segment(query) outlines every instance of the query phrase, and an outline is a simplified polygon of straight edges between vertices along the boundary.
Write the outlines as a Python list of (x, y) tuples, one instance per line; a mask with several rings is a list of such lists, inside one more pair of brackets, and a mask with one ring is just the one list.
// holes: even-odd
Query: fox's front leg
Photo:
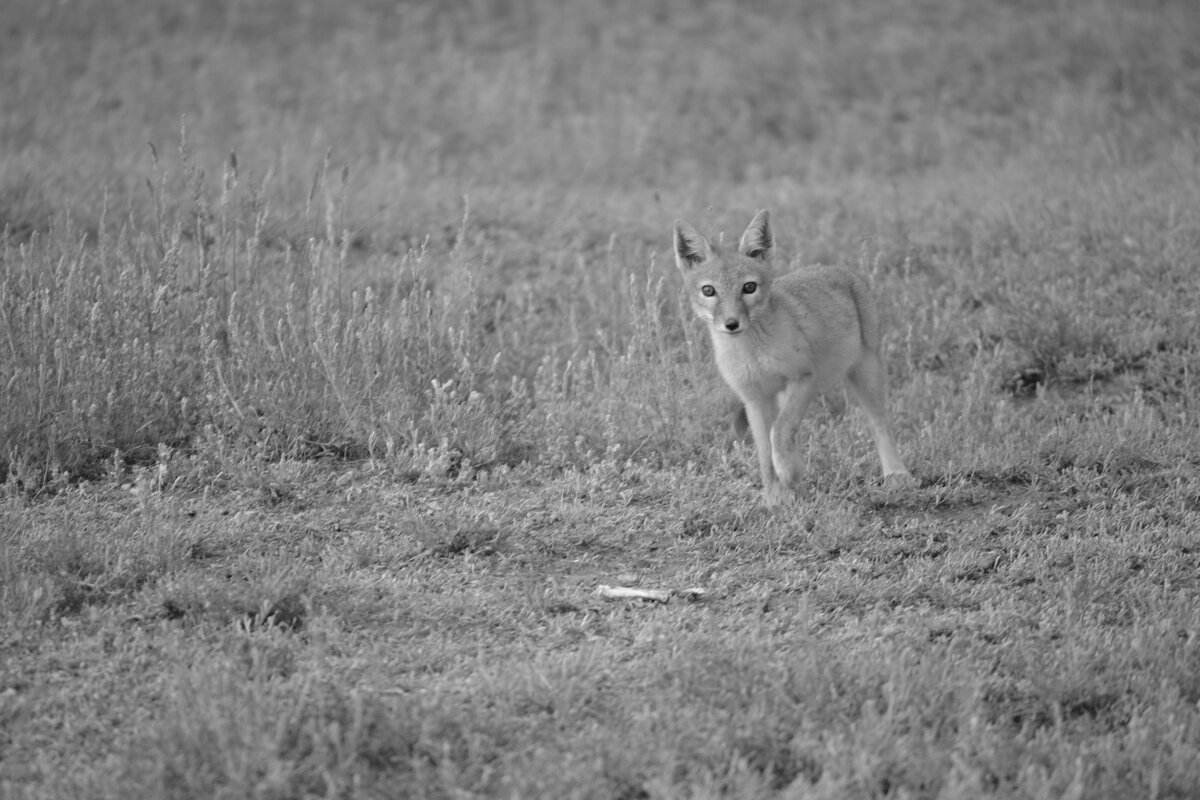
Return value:
[(777, 414), (777, 407), (774, 399), (770, 398), (743, 399), (747, 419), (756, 447), (763, 488), (763, 495), (766, 505), (772, 507), (785, 504), (793, 500), (790, 491), (781, 484), (773, 466), (771, 433)]
[(781, 393), (778, 402), (779, 410), (770, 432), (771, 458), (774, 471), (784, 486), (794, 492), (799, 492), (801, 474), (800, 439), (801, 423), (816, 393), (816, 382), (810, 375), (801, 379), (789, 382)]

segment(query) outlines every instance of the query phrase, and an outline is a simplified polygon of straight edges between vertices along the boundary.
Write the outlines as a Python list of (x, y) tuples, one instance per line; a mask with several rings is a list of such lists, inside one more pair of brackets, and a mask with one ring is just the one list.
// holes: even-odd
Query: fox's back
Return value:
[(837, 339), (857, 333), (864, 347), (874, 350), (878, 347), (879, 334), (876, 309), (867, 291), (864, 279), (852, 270), (838, 266), (805, 266), (776, 278), (771, 287), (779, 306), (788, 309), (791, 316), (813, 344), (826, 337)]

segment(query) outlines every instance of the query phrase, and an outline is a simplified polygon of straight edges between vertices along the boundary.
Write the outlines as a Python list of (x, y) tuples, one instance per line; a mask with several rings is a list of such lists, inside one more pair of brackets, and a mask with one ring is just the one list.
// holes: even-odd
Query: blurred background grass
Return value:
[(1018, 157), (1086, 164), (1151, 161), (1187, 140), (1200, 118), (1200, 11), (1189, 2), (1128, 3), (1092, 0), (1043, 3), (930, 0), (916, 3), (760, 2), (449, 2), (445, 3), (315, 2), (102, 2), (18, 2), (3, 31), (4, 115), (0, 123), (6, 223), (37, 225), (60, 206), (95, 215), (105, 189), (144, 204), (145, 141), (172, 149), (186, 114), (198, 162), (212, 171), (231, 149), (293, 204), (329, 148), (352, 175), (353, 222), (416, 238), (439, 232), (434, 215), (472, 189), (513, 192), (514, 205), (538, 190), (636, 194), (650, 188), (715, 199), (712, 188), (784, 178), (809, 183), (860, 177), (878, 180), (945, 169), (996, 170)]

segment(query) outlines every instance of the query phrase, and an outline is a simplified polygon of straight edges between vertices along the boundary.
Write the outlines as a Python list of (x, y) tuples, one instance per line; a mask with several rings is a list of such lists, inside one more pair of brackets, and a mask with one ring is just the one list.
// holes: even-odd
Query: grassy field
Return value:
[[(838, 0), (382, 2), (18, 0), (0, 33), (0, 798), (546, 797), (551, 798), (1189, 798), (1200, 796), (1200, 71), (1200, 9), (1188, 0), (842, 2)], [(861, 412), (833, 397), (809, 423), (807, 496), (787, 512), (761, 508), (753, 447), (730, 434), (732, 399), (714, 371), (704, 330), (685, 313), (669, 248), (676, 216), (732, 237), (759, 207), (771, 209), (782, 261), (856, 264), (884, 300), (894, 428), (917, 487), (885, 489)], [(672, 591), (668, 603), (604, 599), (600, 585)]]

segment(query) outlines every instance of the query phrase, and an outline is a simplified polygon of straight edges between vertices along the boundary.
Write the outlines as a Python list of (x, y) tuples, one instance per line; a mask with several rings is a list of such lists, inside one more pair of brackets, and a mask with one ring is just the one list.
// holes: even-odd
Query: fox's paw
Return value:
[(764, 504), (769, 508), (785, 508), (795, 503), (797, 498), (793, 492), (780, 483), (776, 483), (764, 488), (763, 495)]

